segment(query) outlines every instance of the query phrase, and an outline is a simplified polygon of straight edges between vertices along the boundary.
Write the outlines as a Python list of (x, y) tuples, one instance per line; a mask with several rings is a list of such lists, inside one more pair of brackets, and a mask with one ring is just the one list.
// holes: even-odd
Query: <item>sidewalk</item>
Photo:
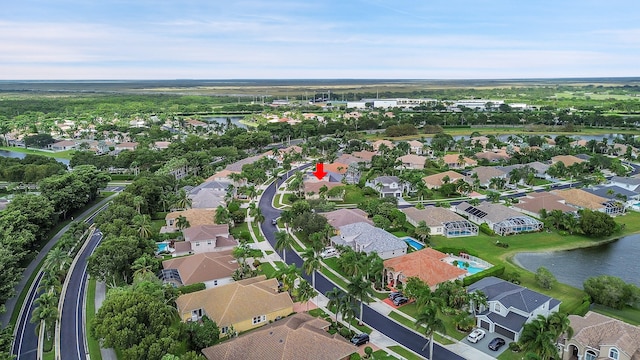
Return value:
[[(106, 296), (106, 287), (105, 283), (100, 282), (96, 282), (95, 299), (95, 309), (96, 313), (101, 306)], [(101, 348), (101, 356), (103, 360), (118, 360), (115, 351), (111, 348), (105, 349)]]

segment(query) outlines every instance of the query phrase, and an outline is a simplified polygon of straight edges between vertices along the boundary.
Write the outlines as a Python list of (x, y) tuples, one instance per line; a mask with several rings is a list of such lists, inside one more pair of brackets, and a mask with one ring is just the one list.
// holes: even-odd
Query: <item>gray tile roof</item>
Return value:
[[(593, 188), (584, 188), (584, 190), (595, 195), (609, 199), (616, 199), (617, 194), (630, 198), (639, 194), (633, 191), (628, 190), (615, 185), (613, 186), (604, 186)], [(613, 194), (609, 194), (609, 190), (613, 190)]]
[(495, 277), (487, 277), (473, 284), (468, 287), (468, 292), (479, 291), (483, 292), (487, 297), (488, 301), (497, 301), (507, 308), (512, 307), (527, 313), (531, 313), (540, 306), (550, 300), (558, 301), (548, 296), (531, 290)]
[(487, 316), (491, 321), (501, 326), (513, 331), (515, 333), (519, 333), (523, 327), (527, 319), (527, 317), (522, 316), (513, 312), (509, 312), (506, 317), (496, 313), (489, 313)]
[(640, 180), (639, 178), (627, 177), (613, 176), (610, 181), (613, 182), (630, 185), (640, 185)]
[(347, 225), (340, 227), (340, 236), (335, 236), (330, 240), (334, 243), (352, 246), (357, 244), (361, 251), (368, 253), (375, 252), (379, 253), (401, 249), (406, 250), (408, 245), (402, 240), (390, 233), (365, 222), (358, 222), (356, 223)]
[(381, 183), (385, 185), (388, 185), (395, 182), (396, 183), (400, 184), (401, 182), (399, 178), (395, 176), (379, 176), (372, 181), (375, 183)]

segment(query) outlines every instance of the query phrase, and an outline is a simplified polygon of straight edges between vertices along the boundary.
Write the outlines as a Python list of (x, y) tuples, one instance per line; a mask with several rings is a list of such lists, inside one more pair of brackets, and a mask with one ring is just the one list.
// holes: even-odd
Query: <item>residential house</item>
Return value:
[(640, 194), (637, 192), (628, 190), (624, 188), (618, 186), (612, 185), (606, 185), (602, 186), (598, 186), (587, 188), (582, 189), (590, 193), (610, 200), (611, 201), (617, 201), (623, 204), (627, 207), (631, 206), (636, 203), (640, 200)]
[(474, 179), (473, 174), (476, 174), (479, 182), (478, 183), (479, 186), (488, 188), (492, 178), (502, 178), (506, 179), (508, 174), (501, 169), (497, 167), (480, 166), (475, 168), (470, 171), (468, 176), (465, 177), (465, 181), (471, 184), (474, 184)]
[(460, 154), (447, 154), (443, 156), (443, 161), (445, 165), (449, 167), (449, 169), (464, 169), (462, 168), (477, 166), (477, 161), (467, 157), (463, 156)]
[(354, 184), (359, 182), (361, 174), (363, 169), (368, 168), (370, 161), (350, 154), (343, 154), (336, 159), (335, 163), (347, 164), (347, 169), (344, 174), (344, 180), (349, 184)]
[(155, 150), (159, 150), (168, 149), (171, 144), (171, 142), (167, 141), (156, 141), (155, 143), (154, 141), (153, 148)]
[(170, 212), (165, 217), (166, 225), (162, 227), (160, 233), (177, 232), (177, 219), (182, 216), (188, 222), (189, 226), (210, 225), (214, 225), (215, 210), (207, 209), (197, 209), (193, 208), (187, 210)]
[(208, 178), (205, 180), (208, 181), (230, 182), (234, 182), (233, 181), (230, 175), (233, 174), (239, 174), (242, 172), (240, 171), (233, 171), (225, 169), (224, 169), (220, 171), (219, 171)]
[(63, 151), (75, 149), (79, 145), (75, 142), (77, 141), (69, 140), (62, 140), (49, 145), (49, 149), (53, 151)]
[(330, 323), (323, 319), (314, 317), (306, 313), (298, 313), (283, 319), (279, 320), (260, 329), (242, 335), (230, 340), (202, 350), (203, 355), (210, 360), (288, 360), (307, 359), (330, 360), (347, 360), (355, 350), (353, 345), (337, 333), (332, 335), (327, 330)]
[(208, 125), (207, 123), (194, 119), (188, 119), (185, 121), (187, 125), (193, 128), (202, 127), (207, 127)]
[(411, 224), (417, 227), (422, 220), (430, 228), (430, 235), (442, 235), (449, 238), (455, 237), (474, 236), (478, 235), (478, 227), (461, 216), (450, 210), (440, 207), (428, 206), (423, 209), (418, 209), (414, 207), (401, 209), (402, 212), (405, 213), (407, 221)]
[(533, 217), (540, 217), (540, 212), (544, 209), (548, 213), (554, 210), (558, 210), (564, 213), (575, 213), (577, 209), (564, 203), (564, 199), (550, 192), (532, 192), (523, 197), (520, 197), (518, 203), (513, 204), (512, 207), (516, 210)]
[(472, 137), (470, 138), (470, 142), (472, 146), (479, 145), (485, 148), (490, 141), (490, 140), (488, 137), (484, 136), (475, 136), (477, 137)]
[(367, 213), (362, 210), (356, 208), (352, 209), (345, 208), (319, 214), (323, 216), (327, 219), (329, 225), (331, 225), (334, 229), (338, 229), (343, 226), (356, 223), (363, 222), (373, 225), (373, 223), (368, 217)]
[(617, 186), (626, 190), (636, 192), (640, 192), (640, 178), (630, 177), (625, 177), (615, 176), (610, 179), (608, 183), (613, 186)]
[(560, 301), (529, 289), (495, 277), (486, 277), (471, 285), (467, 288), (468, 294), (478, 291), (483, 293), (487, 299), (487, 305), (471, 304), (472, 308), (476, 309), (477, 326), (493, 334), (498, 334), (506, 338), (517, 342), (525, 324), (533, 320), (539, 315), (546, 317), (559, 310)]
[(572, 155), (559, 155), (551, 158), (552, 165), (558, 162), (562, 162), (565, 166), (566, 167), (568, 167), (576, 163), (581, 163), (586, 161), (584, 160)]
[(208, 252), (229, 250), (238, 245), (237, 241), (229, 232), (229, 224), (222, 224), (220, 225), (202, 225), (192, 226), (183, 230), (184, 241), (179, 242), (175, 242), (174, 246), (175, 250), (175, 255), (178, 256), (185, 254), (194, 254)]
[(595, 195), (582, 189), (578, 189), (572, 188), (573, 189), (559, 190), (554, 190), (553, 193), (564, 199), (564, 202), (579, 209), (588, 209), (594, 211), (600, 211), (612, 216), (623, 214), (625, 211), (625, 206), (619, 202), (610, 200), (600, 196)]
[(500, 204), (484, 202), (476, 206), (471, 205), (465, 201), (455, 206), (455, 211), (460, 214), (467, 217), (471, 221), (480, 225), (485, 222), (496, 234), (503, 236), (526, 232), (541, 231), (544, 225), (539, 221), (531, 217), (525, 215), (515, 210)]
[(395, 176), (379, 176), (374, 179), (369, 183), (367, 185), (378, 191), (381, 197), (394, 197), (399, 198), (408, 189), (404, 182)]
[(342, 226), (339, 228), (338, 235), (331, 238), (331, 244), (349, 246), (357, 252), (364, 252), (368, 254), (375, 251), (382, 259), (388, 259), (406, 254), (408, 245), (405, 241), (401, 240), (394, 235), (382, 229), (376, 227), (366, 222), (360, 222)]
[(434, 291), (438, 284), (448, 281), (452, 281), (460, 279), (467, 275), (467, 271), (443, 261), (448, 255), (431, 248), (426, 248), (394, 258), (384, 261), (384, 272), (385, 282), (393, 287), (399, 284), (406, 284), (408, 278), (413, 277), (417, 277), (427, 283), (432, 290)]
[[(325, 186), (328, 191), (336, 187), (345, 186), (342, 182), (336, 181), (322, 180), (312, 179), (308, 179), (304, 180), (304, 195), (306, 199), (320, 199), (322, 190)], [(344, 195), (344, 191), (336, 196), (327, 197), (328, 199), (333, 200), (342, 200)]]
[(562, 337), (559, 344), (563, 360), (574, 360), (578, 359), (589, 360), (603, 359), (626, 360), (635, 360), (640, 359), (640, 328), (604, 315), (589, 311), (584, 316), (574, 315), (569, 315), (570, 325), (574, 332), (571, 338)]
[(379, 151), (380, 146), (385, 145), (388, 149), (392, 149), (396, 146), (391, 141), (382, 139), (383, 140), (378, 140), (372, 143), (372, 146), (375, 151)]
[(490, 162), (494, 163), (499, 162), (503, 160), (507, 160), (511, 158), (511, 155), (504, 149), (496, 149), (492, 150), (486, 150), (476, 153), (475, 156), (478, 159), (485, 159)]
[(279, 292), (278, 280), (274, 278), (268, 279), (263, 275), (204, 290), (182, 295), (176, 300), (176, 304), (180, 318), (184, 321), (197, 321), (205, 315), (216, 323), (222, 335), (227, 334), (231, 326), (237, 332), (243, 332), (258, 327), (287, 316), (293, 312), (293, 302), (288, 292)]
[(524, 164), (518, 164), (506, 166), (497, 167), (507, 174), (509, 174), (512, 170), (521, 168), (526, 167), (533, 169), (535, 177), (548, 180), (552, 178), (545, 172), (549, 169), (550, 165), (546, 164), (536, 161), (537, 162), (532, 162)]
[(363, 150), (363, 151), (352, 152), (354, 153), (350, 154), (361, 159), (364, 161), (369, 162), (372, 160), (373, 156), (377, 155), (377, 152), (375, 152)]
[(232, 255), (233, 250), (227, 250), (216, 252), (206, 252), (188, 256), (169, 259), (162, 262), (163, 270), (160, 271), (159, 277), (163, 282), (170, 283), (176, 286), (190, 285), (197, 283), (204, 283), (207, 288), (224, 285), (232, 282), (234, 272), (239, 268), (239, 264)]
[(188, 191), (188, 197), (192, 200), (191, 208), (204, 209), (214, 209), (221, 205), (225, 206), (226, 203), (225, 198), (231, 182), (227, 181), (217, 181), (206, 181)]
[(423, 154), (425, 145), (420, 141), (414, 140), (413, 140), (406, 142), (408, 143), (410, 147), (410, 151), (412, 154), (421, 155)]
[(402, 162), (401, 168), (406, 169), (417, 169), (419, 170), (424, 169), (425, 163), (427, 159), (426, 157), (412, 154), (408, 154), (397, 158)]
[(115, 151), (123, 151), (127, 150), (132, 151), (136, 150), (138, 143), (136, 142), (123, 142), (115, 145)]
[(448, 182), (451, 183), (455, 182), (460, 179), (466, 179), (463, 175), (454, 171), (449, 170), (444, 172), (424, 177), (422, 179), (428, 189), (434, 189), (438, 188), (444, 184), (446, 179), (448, 178)]

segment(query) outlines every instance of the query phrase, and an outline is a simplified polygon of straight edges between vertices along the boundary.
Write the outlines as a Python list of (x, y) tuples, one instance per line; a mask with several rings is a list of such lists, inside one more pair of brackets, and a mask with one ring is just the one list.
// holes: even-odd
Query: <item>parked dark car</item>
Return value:
[(357, 346), (359, 346), (368, 343), (370, 338), (369, 339), (369, 335), (365, 333), (355, 335), (351, 340), (351, 344), (352, 343)]
[(391, 292), (388, 297), (392, 300), (396, 298), (397, 297), (403, 296), (404, 295), (400, 292)]
[(494, 351), (501, 349), (499, 348), (506, 344), (506, 342), (504, 339), (497, 337), (493, 339), (492, 339), (488, 346), (488, 348)]
[(396, 297), (392, 300), (394, 304), (394, 305), (399, 306), (408, 302), (408, 298), (407, 298), (403, 296), (398, 296), (400, 297)]

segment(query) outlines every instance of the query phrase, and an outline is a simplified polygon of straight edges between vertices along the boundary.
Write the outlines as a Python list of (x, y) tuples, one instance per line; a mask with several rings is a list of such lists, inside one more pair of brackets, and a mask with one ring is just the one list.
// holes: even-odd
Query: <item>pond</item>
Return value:
[(513, 259), (525, 269), (535, 272), (540, 265), (548, 268), (560, 282), (582, 289), (583, 282), (589, 277), (601, 275), (609, 275), (621, 278), (626, 282), (640, 286), (640, 240), (640, 234), (633, 234), (607, 244), (594, 247), (564, 251), (537, 253), (518, 253)]
[(204, 116), (203, 121), (210, 123), (217, 122), (217, 123), (226, 124), (228, 118), (229, 120), (230, 118), (231, 123), (237, 126), (242, 128), (246, 128), (247, 126), (241, 123), (240, 124), (240, 120), (244, 119), (244, 116), (214, 116), (212, 117), (205, 117)]
[[(27, 154), (24, 153), (7, 150), (0, 150), (0, 156), (20, 159), (24, 158)], [(55, 160), (64, 164), (68, 166), (69, 164), (69, 159), (55, 158)]]

